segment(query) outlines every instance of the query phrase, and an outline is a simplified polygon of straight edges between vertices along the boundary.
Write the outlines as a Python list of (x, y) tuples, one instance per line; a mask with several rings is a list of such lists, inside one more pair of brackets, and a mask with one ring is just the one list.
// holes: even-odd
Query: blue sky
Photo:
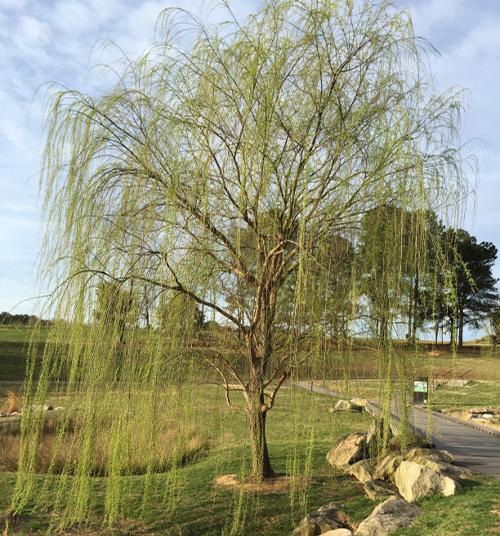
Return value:
[[(108, 63), (119, 56), (116, 50), (94, 47), (101, 40), (110, 39), (132, 56), (138, 55), (152, 39), (156, 18), (162, 9), (175, 5), (188, 8), (207, 16), (206, 2), (179, 0), (0, 0), (0, 311), (33, 312), (34, 301), (19, 302), (37, 295), (36, 279), (41, 217), (38, 193), (38, 179), (42, 146), (43, 116), (42, 99), (34, 95), (45, 82), (56, 81), (72, 88), (95, 92), (103, 82), (98, 71), (89, 68), (99, 62)], [(467, 97), (468, 107), (462, 121), (462, 140), (469, 143), (465, 151), (476, 154), (479, 163), (480, 177), (475, 201), (470, 204), (467, 226), (480, 240), (490, 240), (500, 246), (500, 147), (500, 2), (493, 0), (399, 0), (397, 5), (411, 9), (416, 33), (429, 39), (440, 51), (441, 56), (431, 57), (431, 67), (440, 90), (457, 84), (468, 90)], [(242, 18), (259, 7), (260, 0), (231, 0), (231, 5), (237, 16)], [(500, 278), (500, 262), (496, 268), (496, 275)]]

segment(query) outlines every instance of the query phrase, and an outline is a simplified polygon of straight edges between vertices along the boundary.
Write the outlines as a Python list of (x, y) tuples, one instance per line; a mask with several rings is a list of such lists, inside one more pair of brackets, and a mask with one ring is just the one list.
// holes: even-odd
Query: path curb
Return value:
[[(487, 428), (487, 427), (465, 421), (456, 417), (433, 410), (431, 410), (432, 415), (436, 417), (444, 419), (449, 421), (487, 434), (496, 438), (500, 440), (500, 432)], [(428, 410), (418, 407), (413, 408), (418, 411), (427, 413)]]

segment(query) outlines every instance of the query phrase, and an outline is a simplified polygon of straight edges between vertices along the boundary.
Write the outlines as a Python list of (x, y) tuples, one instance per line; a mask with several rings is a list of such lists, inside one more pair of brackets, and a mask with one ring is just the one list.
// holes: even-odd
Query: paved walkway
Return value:
[[(431, 420), (432, 441), (438, 449), (445, 449), (455, 456), (457, 464), (492, 477), (500, 481), (500, 436), (491, 434), (448, 419), (436, 413), (432, 413)], [(412, 417), (412, 424), (424, 432), (428, 429), (429, 419), (429, 412), (415, 407)], [(324, 387), (306, 382), (298, 382), (298, 387), (328, 396), (338, 398), (343, 396)]]

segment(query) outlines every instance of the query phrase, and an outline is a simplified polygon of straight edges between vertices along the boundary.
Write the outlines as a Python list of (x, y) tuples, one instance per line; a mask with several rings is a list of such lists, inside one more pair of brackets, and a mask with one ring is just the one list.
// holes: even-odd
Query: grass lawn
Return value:
[[(454, 387), (443, 385), (431, 391), (430, 400), (434, 408), (438, 409), (445, 408), (468, 408), (477, 406), (496, 407), (500, 407), (500, 381), (473, 381), (462, 387)], [(338, 393), (342, 393), (347, 397), (360, 397), (374, 400), (378, 400), (382, 394), (384, 387), (384, 381), (374, 380), (358, 380), (354, 379), (349, 382), (349, 389), (346, 388), (345, 382), (333, 380), (322, 381), (318, 383)]]
[(482, 381), (480, 382), (472, 382), (462, 387), (448, 387), (444, 386), (437, 389), (432, 393), (432, 402), (435, 407), (440, 408), (462, 407), (487, 406), (500, 407), (500, 382), (488, 381)]
[[(157, 475), (149, 482), (142, 476), (127, 477), (127, 491), (122, 514), (123, 521), (106, 530), (99, 528), (103, 509), (102, 500), (108, 480), (99, 476), (93, 479), (87, 524), (66, 531), (67, 535), (189, 535), (265, 535), (274, 536), (290, 534), (293, 526), (304, 514), (328, 502), (336, 502), (354, 524), (366, 517), (377, 504), (364, 497), (361, 485), (353, 479), (337, 472), (326, 463), (325, 455), (340, 437), (352, 431), (366, 430), (370, 418), (362, 414), (337, 414), (328, 411), (335, 401), (329, 398), (287, 388), (283, 389), (268, 419), (268, 437), (270, 453), (275, 471), (285, 473), (305, 472), (311, 476), (309, 486), (290, 492), (264, 495), (225, 489), (214, 485), (214, 479), (220, 474), (243, 473), (248, 469), (248, 457), (246, 423), (244, 415), (230, 410), (223, 404), (223, 395), (216, 388), (202, 386), (191, 392), (190, 415), (197, 430), (207, 441), (205, 450), (188, 464), (173, 471)], [(463, 485), (458, 494), (452, 497), (434, 497), (421, 500), (422, 514), (412, 527), (398, 532), (397, 536), (484, 536), (500, 534), (500, 497), (500, 483), (476, 477)], [(25, 363), (23, 352), (28, 330), (0, 328), (0, 381), (4, 387), (23, 379)], [(49, 519), (47, 512), (55, 502), (55, 485), (59, 477), (55, 476), (38, 494), (40, 501), (39, 509), (28, 509), (25, 515), (12, 524), (5, 536), (41, 535), (46, 531)], [(15, 473), (0, 473), (0, 512), (5, 511), (8, 506), (15, 479)], [(471, 384), (469, 395), (462, 395), (473, 405), (483, 404), (485, 390)], [(366, 394), (366, 389), (378, 390), (380, 385), (375, 382), (354, 381), (352, 394)], [(477, 359), (483, 366), (495, 358), (480, 355), (463, 359)], [(369, 354), (360, 354), (358, 362), (368, 366)], [(497, 400), (494, 384), (488, 385), (490, 399)], [(148, 483), (147, 503), (142, 503), (143, 493)], [(444, 390), (435, 392), (445, 398), (451, 395)], [(429, 359), (421, 356), (422, 364)], [(0, 522), (0, 533), (4, 528)], [(42, 486), (42, 479), (36, 484)]]
[[(28, 347), (31, 334), (31, 329), (26, 327), (0, 326), (0, 397), (3, 393), (6, 386), (22, 382), (25, 374)], [(40, 333), (42, 343), (45, 333), (43, 328)]]
[[(240, 473), (246, 467), (245, 424), (243, 417), (228, 410), (221, 409), (205, 422), (229, 446), (222, 448), (219, 441), (212, 443), (212, 448), (197, 460), (177, 470), (173, 481), (168, 472), (154, 477), (146, 509), (141, 503), (145, 480), (142, 476), (129, 477), (129, 491), (123, 513), (124, 520), (107, 531), (97, 529), (102, 504), (100, 500), (106, 483), (106, 478), (93, 478), (93, 502), (87, 526), (73, 529), (65, 534), (94, 535), (98, 534), (197, 535), (263, 534), (273, 536), (290, 534), (293, 526), (304, 513), (332, 501), (340, 505), (354, 524), (369, 514), (376, 504), (364, 496), (360, 485), (353, 479), (337, 472), (326, 463), (325, 454), (343, 434), (356, 430), (365, 430), (370, 419), (365, 415), (329, 413), (332, 399), (286, 389), (269, 417), (269, 435), (270, 451), (276, 472), (290, 472), (292, 462), (303, 468), (310, 450), (312, 480), (307, 490), (299, 490), (296, 495), (288, 493), (263, 495), (227, 490), (214, 485), (214, 478), (219, 474)], [(500, 483), (478, 478), (464, 484), (458, 494), (452, 497), (433, 497), (421, 501), (423, 513), (414, 526), (398, 532), (398, 536), (495, 535), (500, 519), (494, 512), (500, 505)], [(48, 522), (48, 515), (41, 511), (26, 515), (8, 531), (8, 536), (35, 535), (44, 533)], [(6, 509), (14, 481), (13, 473), (1, 473), (0, 478), (0, 509)], [(208, 398), (205, 390), (202, 398), (208, 402), (207, 415), (219, 398), (215, 390)], [(44, 506), (51, 509), (51, 486), (41, 492)], [(303, 409), (302, 415), (296, 412), (297, 407)]]

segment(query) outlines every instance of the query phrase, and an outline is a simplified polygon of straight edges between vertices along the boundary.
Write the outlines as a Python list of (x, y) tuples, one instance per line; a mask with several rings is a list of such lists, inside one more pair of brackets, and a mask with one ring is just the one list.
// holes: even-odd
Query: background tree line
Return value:
[(45, 324), (45, 325), (50, 323), (50, 320), (41, 319), (37, 316), (28, 314), (12, 314), (8, 312), (4, 311), (0, 313), (0, 325), (6, 325), (10, 326), (17, 325), (27, 326), (28, 325)]
[[(497, 249), (492, 242), (482, 242), (465, 230), (445, 226), (432, 211), (420, 213), (403, 209), (394, 205), (381, 205), (365, 213), (361, 221), (361, 231), (357, 241), (350, 241), (348, 237), (332, 233), (325, 247), (318, 254), (311, 278), (316, 281), (317, 291), (324, 298), (317, 304), (323, 309), (318, 315), (325, 330), (332, 339), (345, 340), (354, 336), (374, 338), (383, 344), (395, 336), (415, 344), (419, 332), (432, 330), (436, 343), (446, 335), (452, 345), (463, 346), (464, 328), (468, 325), (476, 329), (490, 325), (494, 334), (498, 331), (499, 297), (492, 269), (497, 258)], [(163, 328), (167, 326), (175, 308), (171, 303), (183, 299), (179, 294), (161, 298), (147, 293), (147, 288), (140, 287), (138, 292), (117, 282), (103, 281), (97, 288), (94, 319), (104, 320), (119, 331), (118, 339), (122, 341), (126, 326), (135, 326)], [(252, 288), (242, 282), (229, 301), (228, 309), (242, 321), (252, 305)], [(281, 296), (278, 323), (287, 325), (293, 312), (297, 278), (296, 272), (290, 278)], [(184, 298), (182, 318), (190, 327), (203, 328), (215, 321), (206, 322), (204, 308)], [(247, 261), (256, 262), (252, 235), (248, 231), (237, 238)], [(424, 248), (419, 243), (419, 225), (416, 220), (423, 220), (426, 227)], [(353, 279), (358, 281), (356, 302), (353, 308)]]

